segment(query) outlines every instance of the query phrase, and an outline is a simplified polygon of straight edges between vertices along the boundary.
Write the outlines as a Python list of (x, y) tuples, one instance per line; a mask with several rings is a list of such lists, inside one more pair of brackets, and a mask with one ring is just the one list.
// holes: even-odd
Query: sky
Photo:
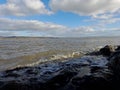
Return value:
[(0, 0), (0, 36), (18, 36), (43, 37), (80, 37), (99, 36), (119, 36), (120, 34), (120, 0)]

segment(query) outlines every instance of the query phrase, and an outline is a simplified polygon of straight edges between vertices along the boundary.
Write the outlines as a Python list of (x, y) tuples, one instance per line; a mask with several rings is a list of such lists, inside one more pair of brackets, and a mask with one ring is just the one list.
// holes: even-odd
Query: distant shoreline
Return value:
[(83, 38), (119, 38), (120, 36), (94, 36), (82, 37), (43, 37), (39, 36), (41, 37), (37, 36), (0, 36), (0, 38), (54, 38), (52, 39), (57, 38), (76, 38), (74, 39)]

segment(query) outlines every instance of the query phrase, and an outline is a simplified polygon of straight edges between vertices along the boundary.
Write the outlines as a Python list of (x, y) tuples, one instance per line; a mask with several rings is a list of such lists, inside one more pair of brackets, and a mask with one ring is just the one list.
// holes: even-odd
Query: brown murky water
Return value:
[(75, 52), (84, 52), (84, 53), (92, 51), (100, 47), (108, 44), (115, 45), (119, 45), (120, 43), (120, 37), (112, 37), (104, 38), (106, 37), (99, 38), (101, 37), (94, 38), (96, 37), (90, 38), (36, 38), (38, 37), (34, 38), (16, 37), (18, 38), (0, 38), (0, 70), (10, 69), (11, 68), (15, 67), (19, 65), (24, 65), (34, 63), (40, 61), (42, 62), (46, 60), (53, 60), (53, 58), (59, 59), (62, 58), (72, 57), (74, 51)]

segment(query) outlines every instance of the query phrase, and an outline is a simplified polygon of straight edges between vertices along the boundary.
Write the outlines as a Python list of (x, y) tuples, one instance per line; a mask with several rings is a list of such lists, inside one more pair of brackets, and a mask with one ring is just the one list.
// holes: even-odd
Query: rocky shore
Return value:
[(118, 90), (120, 89), (119, 85), (120, 81), (120, 46), (115, 46), (107, 45), (99, 50), (99, 51), (92, 52), (84, 55), (84, 56), (64, 61), (57, 60), (55, 61), (49, 61), (35, 66), (25, 67), (18, 67), (14, 69), (10, 70), (5, 70), (7, 71), (0, 72), (0, 90), (100, 90), (104, 89), (109, 90)]

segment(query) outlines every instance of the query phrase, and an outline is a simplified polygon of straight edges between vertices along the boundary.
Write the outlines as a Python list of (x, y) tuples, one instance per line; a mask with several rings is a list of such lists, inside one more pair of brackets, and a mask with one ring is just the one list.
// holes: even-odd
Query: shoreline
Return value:
[[(75, 58), (73, 58), (69, 60), (61, 62), (60, 60), (56, 61), (50, 61), (40, 64), (33, 66), (18, 67), (14, 69), (1, 72), (0, 75), (0, 82), (4, 83), (2, 85), (1, 83), (0, 90), (43, 90), (79, 90), (77, 89), (84, 90), (89, 90), (104, 89), (117, 90), (115, 89), (119, 87), (115, 85), (118, 83), (118, 82), (115, 77), (117, 77), (112, 70), (116, 65), (111, 65), (115, 62), (112, 59), (114, 59), (113, 57), (117, 57), (119, 53), (117, 55), (115, 54), (117, 49), (111, 46), (105, 46), (105, 47), (100, 49), (99, 51), (88, 54), (81, 57)], [(116, 70), (117, 72), (116, 68), (115, 67), (114, 71)], [(111, 54), (112, 55), (113, 55), (111, 59)], [(110, 68), (111, 66), (112, 68), (112, 69)], [(110, 58), (110, 60), (108, 59), (109, 58)]]

